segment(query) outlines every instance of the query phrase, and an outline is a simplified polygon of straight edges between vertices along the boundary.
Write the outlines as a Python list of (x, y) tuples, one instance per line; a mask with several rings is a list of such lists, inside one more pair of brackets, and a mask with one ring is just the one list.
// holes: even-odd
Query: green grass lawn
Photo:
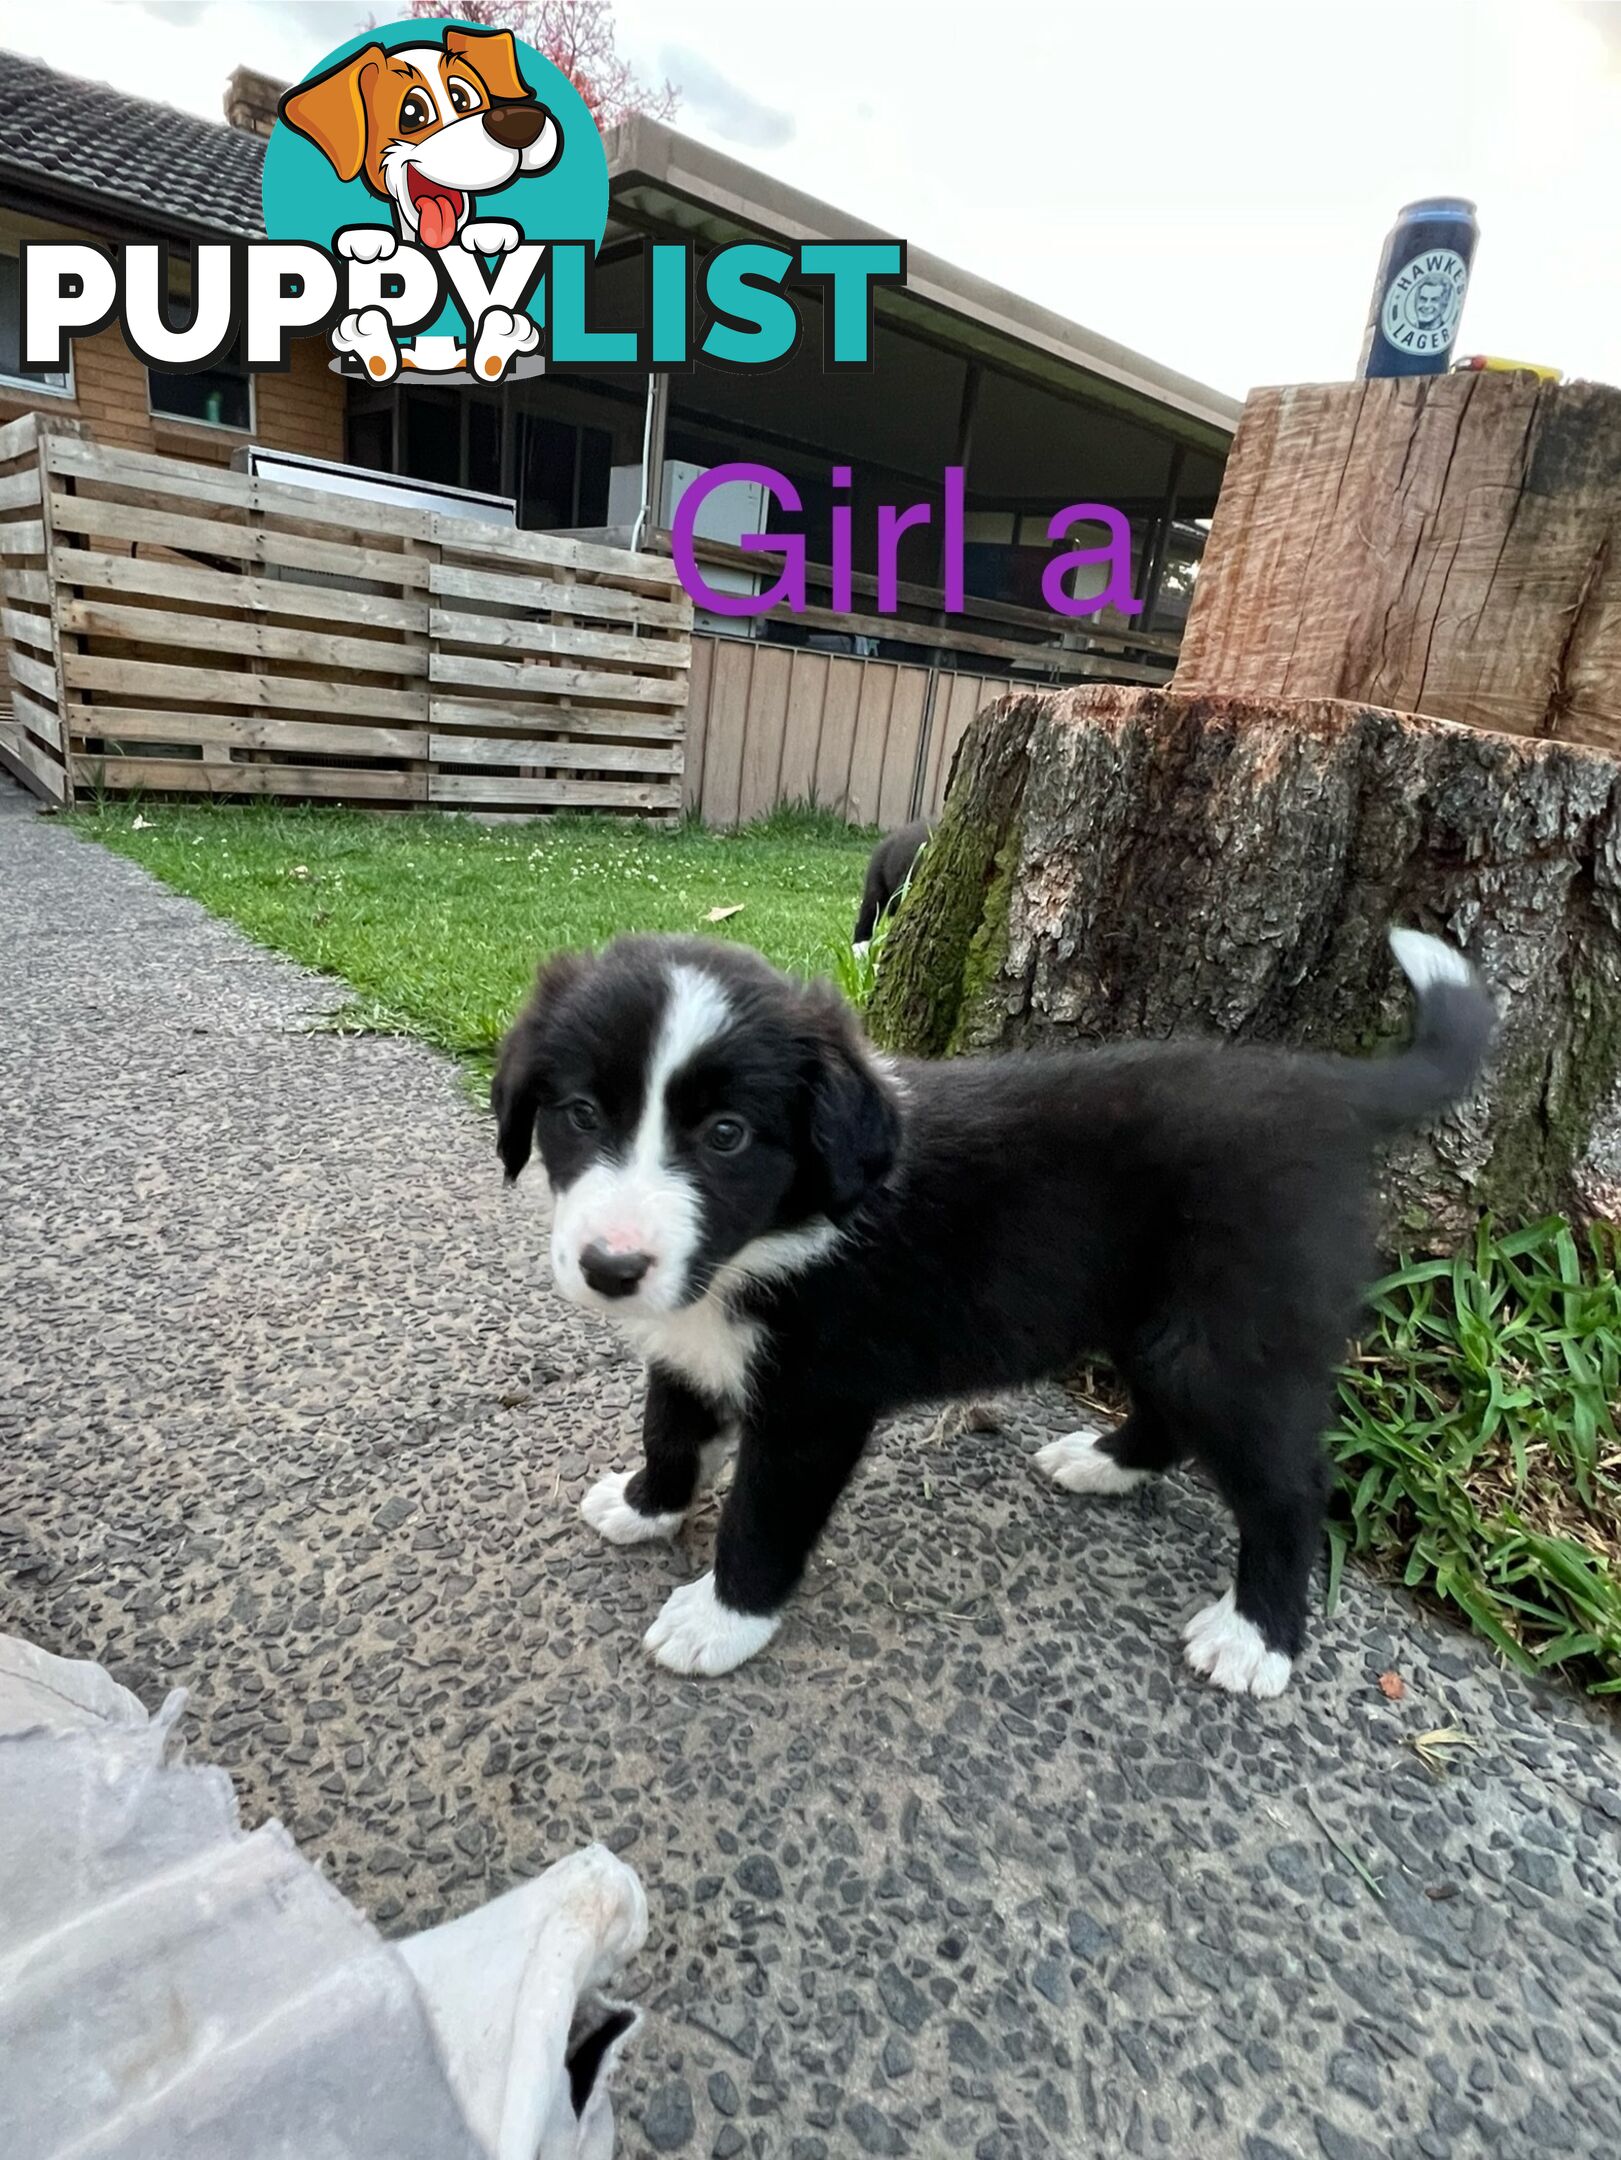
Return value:
[[(598, 818), (490, 827), (436, 815), (377, 817), (334, 810), (117, 804), (73, 815), (74, 829), (126, 855), (271, 947), (347, 982), (357, 995), (338, 1024), (411, 1032), (466, 1061), (478, 1084), (542, 954), (632, 929), (704, 933), (751, 943), (788, 970), (831, 976), (860, 997), (871, 977), (851, 968), (849, 938), (871, 836), (810, 812), (784, 812), (744, 832), (654, 831)], [(1486, 1231), (1468, 1256), (1410, 1264), (1378, 1286), (1363, 1346), (1341, 1376), (1338, 1426), (1329, 1436), (1343, 1492), (1332, 1541), (1331, 1598), (1347, 1551), (1357, 1551), (1448, 1603), (1517, 1664), (1561, 1669), (1587, 1687), (1621, 1692), (1621, 1308), (1616, 1235), (1597, 1231), (1583, 1241), (1557, 1221), (1494, 1239)]]
[[(116, 804), (71, 818), (76, 830), (127, 856), (275, 950), (347, 982), (357, 994), (348, 1022), (409, 1032), (486, 1070), (543, 954), (557, 948), (599, 944), (621, 930), (698, 933), (752, 944), (786, 970), (841, 979), (872, 834), (854, 831), (830, 816), (790, 810), (736, 834), (685, 826), (660, 831), (606, 818), (571, 818), (493, 826), (431, 814), (381, 817), (337, 810), (248, 805), (188, 807)], [(713, 910), (739, 911), (711, 922)]]

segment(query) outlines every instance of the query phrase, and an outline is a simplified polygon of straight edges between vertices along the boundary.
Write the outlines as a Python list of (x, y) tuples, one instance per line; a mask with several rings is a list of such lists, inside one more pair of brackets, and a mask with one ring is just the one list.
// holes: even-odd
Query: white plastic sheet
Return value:
[(634, 1872), (596, 1845), (457, 1921), (392, 1946), (300, 1855), (278, 1822), (244, 1834), (226, 1774), (181, 1763), (175, 1728), (186, 1698), (176, 1691), (155, 1718), (98, 1666), (61, 1659), (0, 1634), (0, 2152), (12, 2160), (413, 2160), (609, 2160), (615, 2143), (608, 2086), (615, 2057), (637, 2021), (610, 1998), (615, 1980), (646, 1937), (646, 1902)]

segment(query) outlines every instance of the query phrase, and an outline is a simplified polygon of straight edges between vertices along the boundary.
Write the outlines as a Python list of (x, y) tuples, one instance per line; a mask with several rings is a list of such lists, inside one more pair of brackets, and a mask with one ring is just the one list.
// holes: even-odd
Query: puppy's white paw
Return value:
[(624, 1497), (633, 1472), (614, 1472), (601, 1477), (583, 1497), (579, 1510), (588, 1524), (610, 1543), (621, 1546), (670, 1538), (678, 1531), (684, 1518), (680, 1512), (647, 1515), (636, 1508)]
[(1283, 1694), (1292, 1672), (1292, 1659), (1268, 1647), (1256, 1626), (1236, 1612), (1234, 1591), (1230, 1588), (1222, 1597), (1196, 1614), (1183, 1629), (1186, 1663), (1214, 1686), (1232, 1693), (1271, 1699)]
[(658, 1663), (675, 1673), (714, 1677), (729, 1671), (760, 1652), (780, 1626), (780, 1615), (753, 1615), (734, 1611), (719, 1603), (712, 1572), (673, 1591), (643, 1641)]
[(1120, 1495), (1130, 1491), (1147, 1479), (1149, 1472), (1124, 1467), (1100, 1447), (1101, 1434), (1090, 1430), (1078, 1430), (1047, 1443), (1037, 1451), (1034, 1460), (1038, 1469), (1062, 1488), (1077, 1494)]
[(508, 221), (496, 220), (477, 220), (464, 227), (458, 237), (459, 243), (465, 250), (482, 254), (506, 254), (521, 243), (522, 235), (518, 226)]
[(394, 230), (380, 226), (363, 226), (341, 230), (336, 237), (336, 252), (346, 259), (361, 262), (375, 262), (390, 259), (398, 250), (398, 239)]

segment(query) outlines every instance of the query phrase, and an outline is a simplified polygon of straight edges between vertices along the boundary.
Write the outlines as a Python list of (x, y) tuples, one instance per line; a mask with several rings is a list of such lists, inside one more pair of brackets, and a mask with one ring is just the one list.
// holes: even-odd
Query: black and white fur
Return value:
[(671, 1536), (730, 1443), (739, 1451), (711, 1573), (672, 1594), (645, 1640), (660, 1662), (681, 1673), (724, 1673), (767, 1643), (877, 1419), (912, 1403), (1029, 1382), (1104, 1351), (1130, 1388), (1131, 1413), (1114, 1433), (1076, 1432), (1040, 1450), (1038, 1466), (1072, 1493), (1119, 1494), (1186, 1456), (1205, 1465), (1240, 1530), (1236, 1583), (1187, 1627), (1186, 1662), (1222, 1689), (1276, 1696), (1299, 1653), (1329, 1474), (1317, 1439), (1374, 1260), (1367, 1206), (1373, 1150), (1471, 1089), (1494, 1032), (1491, 1001), (1465, 958), (1433, 937), (1396, 930), (1390, 943), (1417, 996), (1417, 1030), (1405, 1053), (1371, 1061), (1193, 1041), (894, 1067), (874, 1056), (836, 993), (788, 981), (749, 950), (688, 939), (622, 938), (597, 958), (565, 954), (548, 963), (501, 1052), (493, 1095), (503, 1167), (516, 1179), (537, 1143), (555, 1195), (551, 1264), (564, 1295), (619, 1322), (649, 1362), (641, 1467), (603, 1477), (582, 1503), (587, 1522), (616, 1544)]
[(853, 950), (859, 955), (865, 954), (879, 922), (905, 888), (921, 851), (934, 830), (930, 819), (919, 819), (887, 835), (874, 849), (866, 872), (862, 897), (853, 933)]

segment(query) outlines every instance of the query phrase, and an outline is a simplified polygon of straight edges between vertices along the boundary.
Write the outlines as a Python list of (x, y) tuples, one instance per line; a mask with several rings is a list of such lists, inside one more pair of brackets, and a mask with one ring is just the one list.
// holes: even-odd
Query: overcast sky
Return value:
[[(1459, 344), (1621, 384), (1621, 0), (996, 0), (822, 0), (801, 9), (743, 0), (618, 0), (622, 48), (647, 74), (672, 76), (686, 91), (678, 126), (838, 206), (1234, 395), (1257, 383), (1332, 378), (1353, 373), (1379, 248), (1397, 207), (1418, 194), (1456, 191), (1477, 200), (1482, 234)], [(301, 73), (388, 0), (34, 0), (0, 0), (0, 45), (214, 116), (229, 69), (240, 60), (288, 78)]]

